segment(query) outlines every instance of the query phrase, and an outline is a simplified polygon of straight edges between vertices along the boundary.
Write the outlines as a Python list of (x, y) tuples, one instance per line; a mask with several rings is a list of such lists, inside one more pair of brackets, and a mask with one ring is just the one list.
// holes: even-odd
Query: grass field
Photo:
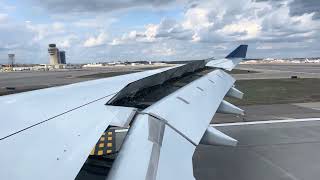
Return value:
[(41, 89), (48, 88), (49, 86), (44, 85), (40, 85), (38, 86), (32, 86), (20, 88), (16, 88), (11, 90), (7, 90), (4, 88), (0, 89), (0, 96), (8, 95), (13, 94), (24, 92), (36, 90)]
[(80, 76), (77, 77), (80, 78), (95, 78), (93, 79), (98, 78), (104, 78), (116, 76), (127, 74), (138, 72), (140, 71), (120, 71), (118, 72), (114, 72), (98, 73), (92, 74)]
[(236, 81), (236, 87), (244, 93), (245, 93), (243, 100), (238, 100), (227, 98), (228, 101), (234, 104), (239, 105), (269, 104), (297, 103), (304, 102), (313, 102), (320, 101), (320, 79), (266, 79), (262, 80), (242, 80)]
[(238, 69), (234, 69), (229, 73), (232, 74), (242, 74), (255, 73), (259, 73), (257, 71), (245, 70)]
[(162, 68), (166, 68), (161, 66), (156, 66), (154, 67), (140, 67), (136, 69), (132, 70), (117, 71), (111, 72), (98, 73), (86, 75), (80, 76), (77, 77), (79, 78), (104, 78), (116, 76), (127, 74), (139, 72), (147, 70), (152, 70)]
[[(160, 68), (162, 67), (147, 67), (145, 68), (141, 68), (137, 70), (122, 71), (114, 72), (97, 73), (88, 75), (78, 76), (78, 78), (104, 78), (116, 76), (127, 74), (138, 72), (144, 70), (150, 70)], [(253, 73), (257, 73), (256, 71), (252, 71), (236, 69), (234, 69), (229, 73), (232, 74), (242, 74)]]

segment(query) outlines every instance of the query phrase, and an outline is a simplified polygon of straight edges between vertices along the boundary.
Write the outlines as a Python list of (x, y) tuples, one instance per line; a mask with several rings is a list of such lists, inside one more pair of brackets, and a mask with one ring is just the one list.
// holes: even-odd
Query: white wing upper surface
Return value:
[(117, 93), (128, 84), (132, 82), (164, 71), (172, 68), (161, 69), (136, 73), (109, 78), (90, 81), (73, 84), (65, 86), (57, 87), (11, 95), (0, 97), (0, 106), (1, 112), (15, 112), (13, 113), (2, 113), (1, 124), (0, 139), (41, 122), (81, 107), (98, 100), (104, 98), (108, 100), (112, 98)]
[[(128, 84), (134, 81), (165, 71), (175, 67), (161, 69), (143, 72), (103, 79), (85, 82), (64, 86), (0, 97), (1, 124), (0, 129), (0, 151), (1, 167), (0, 169), (1, 179), (74, 179), (100, 136), (113, 120), (117, 120), (121, 112), (115, 111), (113, 106), (104, 105), (117, 93)], [(124, 114), (130, 115), (130, 111), (125, 109)], [(116, 122), (113, 124), (125, 124), (125, 122)]]
[(4, 139), (0, 143), (1, 165), (1, 179), (74, 179), (97, 141), (106, 128), (110, 123), (110, 119), (105, 117), (113, 115), (103, 107), (106, 99), (102, 99), (84, 107), (62, 115), (52, 120), (40, 124)]

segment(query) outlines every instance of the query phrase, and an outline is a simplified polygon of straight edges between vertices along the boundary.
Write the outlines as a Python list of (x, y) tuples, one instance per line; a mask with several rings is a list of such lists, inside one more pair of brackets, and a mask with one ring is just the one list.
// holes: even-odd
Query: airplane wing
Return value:
[[(109, 78), (90, 81), (28, 92), (0, 97), (0, 111), (1, 115), (0, 138), (0, 156), (1, 162), (0, 175), (1, 179), (74, 179), (89, 155), (92, 148), (105, 130), (110, 125), (126, 126), (136, 108), (128, 107), (116, 107), (105, 104), (117, 95), (126, 87), (131, 89), (133, 81), (135, 89), (127, 92), (125, 94), (136, 93), (133, 91), (163, 83), (170, 78), (175, 78), (204, 66), (204, 62), (200, 61), (194, 63), (172, 67), (136, 73)], [(149, 84), (150, 79), (156, 80)]]
[(162, 69), (110, 78), (91, 81), (64, 86), (45, 89), (0, 97), (1, 126), (0, 129), (0, 151), (1, 167), (0, 169), (1, 179), (74, 179), (97, 140), (112, 121), (112, 117), (116, 117), (116, 113), (113, 108), (108, 108), (104, 104), (130, 82), (162, 72), (168, 69)]
[[(137, 108), (133, 106), (120, 106), (125, 102), (130, 104), (133, 96), (147, 96), (150, 92), (155, 91), (154, 87), (164, 86), (178, 78), (183, 78), (204, 69), (206, 61), (197, 61), (189, 64), (168, 68), (143, 72), (63, 86), (0, 97), (1, 126), (0, 137), (0, 150), (1, 164), (0, 173), (2, 179), (74, 179), (89, 155), (91, 150), (107, 127), (112, 126), (130, 127), (129, 131), (109, 174), (108, 178), (117, 180), (124, 179), (193, 179), (192, 162), (192, 156), (197, 145), (202, 144), (235, 146), (238, 141), (209, 126), (211, 120), (216, 112), (243, 114), (242, 110), (222, 99), (226, 96), (241, 98), (243, 94), (234, 87), (235, 80), (222, 69), (232, 69), (229, 63), (211, 64), (207, 62), (206, 66), (215, 68), (165, 96), (146, 108)], [(235, 60), (245, 55), (246, 46), (240, 46), (226, 58), (234, 64), (238, 64)]]
[[(108, 179), (116, 180), (133, 179), (155, 179), (159, 180), (176, 179), (194, 179), (193, 173), (192, 158), (195, 149), (200, 143), (205, 144), (234, 146), (238, 141), (209, 126), (213, 116), (217, 112), (243, 114), (243, 110), (223, 100), (226, 95), (231, 97), (242, 98), (242, 93), (233, 87), (235, 79), (220, 69), (216, 69), (206, 75), (192, 82), (164, 98), (147, 108), (137, 114), (134, 120), (122, 147), (109, 174)], [(243, 44), (227, 57), (239, 57), (236, 55), (246, 55), (242, 52), (245, 46)], [(228, 64), (225, 65), (221, 64), (214, 67), (233, 69)]]
[[(138, 113), (134, 120), (119, 154), (109, 175), (109, 179), (160, 179), (193, 179), (192, 162), (192, 156), (196, 147), (199, 143), (208, 128), (212, 118), (222, 102), (224, 97), (233, 85), (234, 81), (232, 77), (221, 70), (215, 70), (207, 75), (189, 84), (159, 101), (143, 111)], [(225, 110), (233, 110), (233, 107), (226, 105)], [(225, 140), (228, 144), (228, 140), (235, 141), (227, 138)], [(174, 162), (174, 166), (169, 165)]]

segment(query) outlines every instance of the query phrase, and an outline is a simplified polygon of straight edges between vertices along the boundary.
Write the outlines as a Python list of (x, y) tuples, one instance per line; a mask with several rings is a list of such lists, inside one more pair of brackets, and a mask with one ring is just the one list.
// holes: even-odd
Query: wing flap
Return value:
[[(224, 97), (232, 86), (235, 80), (228, 74), (221, 70), (215, 70), (203, 77), (189, 84), (166, 97), (157, 102), (145, 110), (144, 112), (157, 116), (167, 121), (172, 126), (188, 138), (195, 144), (199, 144), (200, 141), (209, 124), (220, 105)], [(179, 107), (179, 109), (173, 108), (175, 107)]]
[(164, 121), (156, 118), (148, 114), (138, 114), (128, 133), (120, 152), (117, 157), (109, 174), (108, 179), (116, 180), (135, 179), (161, 180), (174, 179), (179, 179), (194, 180), (192, 162), (192, 156), (196, 147), (173, 129)]
[(119, 127), (128, 128), (130, 123), (134, 117), (137, 111), (137, 108), (128, 107), (114, 106), (107, 105), (106, 108), (110, 113), (111, 114), (108, 118), (112, 119), (111, 120), (111, 124), (110, 125)]
[(161, 149), (157, 175), (157, 180), (179, 179), (190, 180), (195, 180), (193, 173), (192, 157), (196, 147), (182, 136), (175, 131), (171, 128), (167, 127), (165, 132)]

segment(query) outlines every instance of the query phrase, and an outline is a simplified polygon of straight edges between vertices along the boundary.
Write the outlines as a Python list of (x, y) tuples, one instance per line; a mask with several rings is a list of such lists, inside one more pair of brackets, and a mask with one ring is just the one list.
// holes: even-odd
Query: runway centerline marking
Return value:
[(308, 118), (304, 119), (295, 119), (279, 120), (273, 120), (261, 121), (245, 122), (228, 123), (218, 124), (210, 124), (211, 127), (215, 127), (228, 126), (232, 126), (247, 125), (264, 124), (281, 123), (299, 122), (316, 121), (320, 121), (320, 118)]

